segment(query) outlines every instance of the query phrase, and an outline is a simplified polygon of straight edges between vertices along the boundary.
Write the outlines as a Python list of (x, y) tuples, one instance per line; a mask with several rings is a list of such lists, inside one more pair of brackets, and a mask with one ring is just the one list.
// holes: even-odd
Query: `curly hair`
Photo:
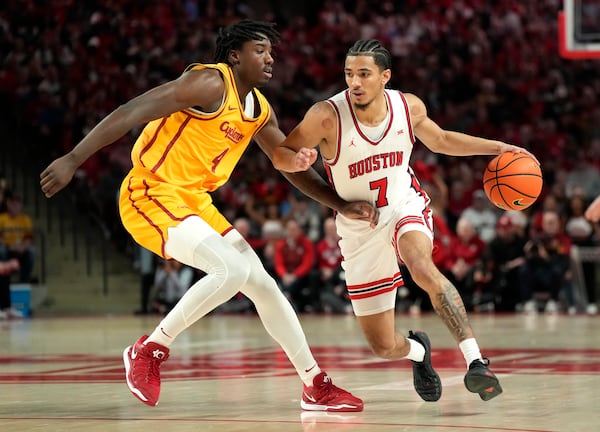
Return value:
[(244, 42), (255, 40), (263, 40), (265, 37), (269, 39), (272, 45), (276, 45), (280, 39), (280, 34), (275, 28), (275, 24), (267, 22), (244, 19), (219, 30), (216, 42), (216, 50), (214, 58), (215, 63), (226, 63), (232, 66), (229, 59), (229, 53), (233, 50), (241, 49)]

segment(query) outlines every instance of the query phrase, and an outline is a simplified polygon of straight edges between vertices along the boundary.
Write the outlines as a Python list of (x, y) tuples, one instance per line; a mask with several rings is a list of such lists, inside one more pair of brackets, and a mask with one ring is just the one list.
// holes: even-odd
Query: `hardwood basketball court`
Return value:
[(68, 318), (36, 318), (28, 320), (0, 322), (0, 430), (9, 432), (42, 431), (130, 432), (156, 430), (181, 431), (521, 431), (592, 431), (600, 428), (600, 395), (600, 321), (599, 317), (555, 315), (473, 315), (471, 319), (484, 354), (491, 358), (493, 369), (501, 379), (505, 393), (487, 403), (465, 390), (462, 382), (465, 371), (464, 359), (445, 328), (436, 315), (424, 314), (420, 316), (397, 315), (397, 328), (404, 332), (413, 329), (425, 329), (432, 340), (434, 365), (440, 374), (444, 386), (442, 398), (437, 403), (423, 402), (414, 391), (410, 361), (383, 361), (371, 355), (353, 316), (325, 316), (303, 315), (301, 319), (316, 358), (338, 384), (364, 399), (365, 412), (337, 414), (303, 412), (299, 405), (302, 385), (284, 354), (267, 334), (256, 315), (211, 315), (201, 320), (177, 338), (171, 350), (171, 357), (162, 368), (163, 383), (160, 404), (153, 408), (144, 405), (131, 395), (125, 384), (122, 350), (156, 325), (160, 317), (119, 316)]

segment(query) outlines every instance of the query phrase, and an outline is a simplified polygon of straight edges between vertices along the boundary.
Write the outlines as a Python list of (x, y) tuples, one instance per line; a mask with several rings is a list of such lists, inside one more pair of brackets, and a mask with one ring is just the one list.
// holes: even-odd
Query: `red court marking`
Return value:
[[(0, 356), (0, 383), (35, 382), (69, 383), (74, 382), (122, 382), (124, 370), (121, 357), (80, 354), (41, 355)], [(208, 379), (230, 379), (244, 377), (287, 376), (296, 374), (284, 352), (275, 348), (261, 348), (205, 354), (172, 356), (161, 369), (161, 379), (173, 381)], [(600, 349), (486, 349), (485, 355), (491, 357), (495, 373), (539, 375), (544, 374), (600, 374)], [(375, 358), (367, 347), (316, 347), (312, 350), (322, 369), (337, 370), (366, 370), (411, 369), (411, 363), (403, 359), (392, 361)], [(433, 365), (439, 370), (464, 370), (464, 358), (458, 349), (435, 349), (432, 356)], [(23, 365), (22, 370), (11, 372), (2, 371), (8, 366)]]

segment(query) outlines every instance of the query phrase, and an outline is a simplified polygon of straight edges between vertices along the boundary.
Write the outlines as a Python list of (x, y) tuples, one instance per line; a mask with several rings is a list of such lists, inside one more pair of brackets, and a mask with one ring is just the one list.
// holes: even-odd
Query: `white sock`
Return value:
[(477, 359), (481, 360), (482, 358), (479, 347), (475, 338), (469, 338), (462, 341), (459, 345), (460, 350), (461, 350), (467, 365), (467, 369), (472, 362)]
[(424, 358), (425, 353), (425, 349), (423, 345), (416, 341), (410, 338), (405, 338), (409, 342), (410, 348), (408, 354), (404, 358), (410, 359), (410, 360), (418, 362), (422, 362)]
[[(311, 367), (304, 369), (296, 369), (298, 374), (305, 385), (308, 387), (312, 386), (314, 377), (320, 373), (321, 373), (321, 369), (315, 361)], [(299, 362), (295, 358), (289, 358), (293, 365)], [(305, 353), (300, 351), (296, 357), (305, 357)], [(309, 356), (312, 357), (312, 355)]]

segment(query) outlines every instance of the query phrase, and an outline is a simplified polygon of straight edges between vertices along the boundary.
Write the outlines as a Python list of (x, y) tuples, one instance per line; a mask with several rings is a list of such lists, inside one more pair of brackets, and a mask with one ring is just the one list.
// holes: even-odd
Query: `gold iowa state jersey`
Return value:
[(253, 137), (266, 123), (270, 116), (270, 107), (265, 97), (256, 89), (249, 94), (247, 100), (253, 100), (253, 92), (259, 104), (259, 117), (249, 117), (244, 112), (231, 70), (225, 63), (218, 64), (192, 64), (185, 71), (211, 68), (220, 71), (225, 84), (224, 99), (219, 109), (212, 113), (205, 113), (191, 107), (148, 123), (137, 140), (131, 152), (133, 169), (139, 172), (140, 168), (152, 172), (152, 177), (176, 187), (184, 188), (189, 191), (212, 192), (226, 182)]

